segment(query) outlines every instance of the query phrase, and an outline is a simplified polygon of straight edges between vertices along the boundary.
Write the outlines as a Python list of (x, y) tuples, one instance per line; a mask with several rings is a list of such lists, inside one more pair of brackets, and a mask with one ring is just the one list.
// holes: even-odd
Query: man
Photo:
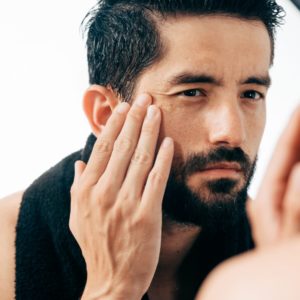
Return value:
[(298, 278), (300, 266), (299, 254), (300, 246), (299, 231), (300, 213), (299, 190), (300, 174), (300, 105), (291, 118), (290, 122), (280, 138), (255, 202), (249, 202), (248, 209), (257, 249), (231, 259), (217, 267), (209, 276), (198, 295), (196, 300), (210, 300), (221, 299), (225, 300), (252, 299), (260, 300), (266, 299), (279, 300), (283, 299), (296, 300), (300, 298), (300, 292)]
[[(245, 210), (248, 187), (255, 168), (257, 153), (265, 123), (265, 99), (270, 82), (269, 69), (273, 61), (275, 28), (281, 21), (282, 8), (273, 1), (252, 0), (246, 1), (101, 1), (89, 15), (87, 40), (90, 86), (83, 99), (85, 113), (93, 131), (83, 151), (72, 154), (42, 176), (24, 192), (12, 196), (2, 202), (1, 265), (1, 283), (7, 299), (12, 298), (15, 292), (17, 298), (81, 299), (141, 299), (146, 292), (149, 299), (193, 299), (204, 278), (219, 262), (253, 247)], [(75, 162), (75, 177), (72, 170)]]

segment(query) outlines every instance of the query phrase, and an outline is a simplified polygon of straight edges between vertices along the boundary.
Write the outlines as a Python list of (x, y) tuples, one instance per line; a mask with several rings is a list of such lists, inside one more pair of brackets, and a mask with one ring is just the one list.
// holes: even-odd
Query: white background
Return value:
[[(36, 0), (20, 1), (8, 1), (0, 0), (0, 147), (0, 198), (15, 191), (24, 189), (38, 176), (67, 155), (83, 147), (90, 130), (82, 110), (81, 98), (88, 85), (88, 80), (85, 47), (79, 28), (80, 24), (86, 13), (96, 2), (91, 0), (78, 1), (64, 0), (40, 1)], [(267, 126), (259, 154), (258, 169), (249, 193), (254, 197), (277, 139), (295, 106), (299, 103), (300, 95), (300, 14), (288, 0), (279, 1), (287, 10), (287, 22), (278, 33), (275, 65), (272, 70), (273, 85), (269, 93)]]

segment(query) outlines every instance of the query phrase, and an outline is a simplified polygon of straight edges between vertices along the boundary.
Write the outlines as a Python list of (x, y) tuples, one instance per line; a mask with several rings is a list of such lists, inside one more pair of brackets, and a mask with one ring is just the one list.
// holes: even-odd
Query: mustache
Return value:
[(224, 163), (228, 162), (233, 163), (238, 163), (240, 167), (242, 172), (246, 175), (249, 173), (252, 165), (250, 157), (240, 148), (229, 148), (223, 146), (212, 150), (205, 154), (201, 153), (194, 153), (189, 155), (187, 159), (182, 167), (182, 171), (181, 175), (182, 175), (186, 178), (194, 173), (198, 172), (206, 168), (211, 164), (220, 163)]

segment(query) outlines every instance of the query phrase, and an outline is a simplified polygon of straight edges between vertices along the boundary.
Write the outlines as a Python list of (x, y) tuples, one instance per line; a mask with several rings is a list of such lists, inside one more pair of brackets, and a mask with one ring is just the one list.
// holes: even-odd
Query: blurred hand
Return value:
[(292, 237), (300, 232), (300, 105), (294, 113), (287, 127), (284, 131), (279, 140), (260, 188), (258, 192), (257, 197), (254, 201), (248, 201), (247, 209), (255, 242), (258, 247), (270, 245)]
[(82, 251), (87, 267), (87, 281), (84, 294), (82, 299), (141, 299), (143, 295), (148, 289), (153, 278), (158, 262), (161, 243), (162, 221), (162, 201), (173, 158), (173, 141), (169, 138), (165, 139), (155, 159), (155, 153), (161, 120), (161, 113), (157, 106), (151, 105), (151, 97), (143, 94), (133, 105), (131, 109), (128, 103), (122, 103), (115, 109), (95, 144), (90, 158), (87, 164), (78, 160), (75, 165), (75, 176), (71, 191), (71, 210), (69, 226)]

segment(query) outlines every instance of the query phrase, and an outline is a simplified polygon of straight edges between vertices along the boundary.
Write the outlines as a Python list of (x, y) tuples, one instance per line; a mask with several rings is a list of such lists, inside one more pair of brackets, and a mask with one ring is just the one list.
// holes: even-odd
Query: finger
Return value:
[(152, 212), (155, 214), (159, 214), (161, 212), (162, 202), (170, 172), (174, 153), (174, 144), (172, 139), (167, 137), (164, 140), (159, 150), (154, 166), (151, 171), (148, 177), (142, 198), (141, 203), (141, 209), (145, 211)]
[(300, 160), (300, 105), (295, 111), (292, 116), (290, 121), (287, 127), (284, 131), (279, 140), (273, 156), (272, 162), (270, 166), (268, 174), (271, 182), (275, 181), (274, 180), (287, 182), (286, 181), (294, 164)]
[(122, 102), (113, 112), (111, 117), (108, 120), (102, 132), (97, 139), (95, 143), (91, 154), (84, 173), (83, 175), (87, 180), (91, 184), (95, 184), (99, 179), (105, 170), (106, 168), (112, 152), (113, 146), (123, 126), (128, 112), (130, 107), (128, 103)]
[(291, 173), (288, 183), (283, 205), (284, 210), (283, 211), (283, 237), (286, 238), (292, 237), (294, 235), (299, 233), (300, 227), (300, 163), (296, 164)]
[(300, 160), (300, 105), (293, 114), (291, 119), (286, 128), (279, 139), (271, 160), (267, 169), (263, 182), (261, 190), (264, 199), (282, 199), (283, 194), (286, 186), (290, 171), (295, 163)]
[(79, 160), (75, 162), (74, 167), (74, 177), (72, 185), (70, 191), (72, 195), (75, 190), (76, 190), (81, 176), (86, 166), (86, 164), (82, 161)]
[(74, 184), (77, 184), (79, 180), (80, 177), (84, 171), (86, 167), (86, 165), (83, 161), (79, 160), (75, 162), (74, 167)]
[(257, 221), (257, 227), (261, 234), (261, 243), (267, 244), (273, 243), (276, 239), (276, 237), (280, 230), (283, 221), (282, 218), (283, 217), (282, 210), (283, 199), (286, 188), (288, 177), (293, 165), (299, 160), (300, 134), (300, 106), (294, 113), (289, 123), (280, 138), (278, 142), (257, 195), (256, 199), (253, 204)]
[(246, 204), (247, 215), (251, 226), (251, 231), (254, 242), (257, 247), (264, 247), (268, 245), (272, 244), (276, 241), (277, 235), (279, 229), (279, 225), (277, 222), (278, 219), (268, 219), (269, 215), (266, 213), (267, 221), (264, 218), (263, 210), (258, 210), (257, 204), (257, 200), (248, 200)]
[(142, 191), (144, 190), (146, 179), (153, 164), (159, 131), (161, 118), (161, 114), (159, 109), (154, 104), (148, 107), (147, 115), (143, 124), (140, 138), (136, 149), (132, 157), (128, 171), (126, 177), (124, 181), (123, 188), (133, 195), (140, 200), (141, 199)]
[(86, 167), (86, 165), (83, 161), (79, 160), (75, 162), (74, 167), (74, 178), (73, 183), (70, 190), (71, 198), (71, 200), (70, 209), (72, 213), (74, 210), (74, 204), (76, 207), (76, 200), (75, 202), (76, 196), (73, 195), (76, 193), (78, 186), (78, 185), (80, 178)]
[(104, 176), (103, 181), (110, 180), (114, 190), (120, 191), (119, 190), (123, 182), (131, 159), (136, 147), (140, 134), (142, 125), (146, 114), (147, 108), (150, 104), (152, 100), (149, 95), (143, 94), (135, 101), (127, 116), (126, 120), (122, 129), (117, 139), (114, 144), (112, 153), (105, 172)]

